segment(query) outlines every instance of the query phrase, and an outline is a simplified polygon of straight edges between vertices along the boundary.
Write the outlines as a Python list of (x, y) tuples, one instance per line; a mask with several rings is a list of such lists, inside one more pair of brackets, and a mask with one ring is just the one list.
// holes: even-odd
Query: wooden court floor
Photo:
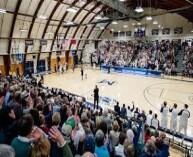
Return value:
[[(113, 99), (120, 102), (121, 107), (123, 103), (127, 106), (132, 104), (132, 101), (134, 101), (135, 105), (141, 109), (148, 113), (149, 110), (153, 110), (154, 113), (157, 113), (159, 118), (161, 119), (159, 110), (163, 101), (168, 101), (168, 106), (172, 107), (174, 103), (178, 103), (178, 109), (180, 110), (184, 108), (184, 103), (188, 103), (191, 116), (189, 119), (188, 134), (189, 136), (193, 136), (193, 118), (193, 79), (188, 79), (184, 82), (185, 78), (178, 77), (160, 78), (146, 77), (144, 76), (129, 74), (114, 73), (108, 74), (106, 72), (98, 70), (88, 69), (87, 78), (82, 80), (81, 77), (80, 68), (76, 68), (74, 73), (70, 70), (63, 74), (56, 73), (45, 76), (45, 86), (63, 89), (70, 92), (75, 93), (79, 95), (85, 96), (89, 102), (93, 102), (93, 98), (92, 94), (96, 84), (99, 88), (99, 94), (104, 100), (99, 103), (103, 108), (107, 108), (114, 109), (114, 103)], [(168, 121), (168, 128), (169, 126), (170, 118), (169, 114)], [(176, 79), (178, 80), (171, 80)]]

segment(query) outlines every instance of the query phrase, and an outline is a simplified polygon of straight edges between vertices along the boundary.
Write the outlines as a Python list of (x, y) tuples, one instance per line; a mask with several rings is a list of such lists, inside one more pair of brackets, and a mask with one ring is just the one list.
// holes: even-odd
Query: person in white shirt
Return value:
[(187, 134), (187, 128), (188, 122), (188, 118), (190, 118), (190, 112), (188, 110), (188, 106), (187, 104), (184, 105), (184, 109), (179, 112), (178, 115), (179, 117), (180, 115), (179, 129), (179, 134), (181, 130), (184, 129), (184, 132), (186, 136)]
[(171, 131), (175, 133), (176, 133), (177, 127), (177, 122), (178, 114), (179, 112), (177, 108), (177, 104), (175, 103), (172, 109), (169, 110), (171, 113), (170, 128)]
[(152, 126), (157, 130), (159, 127), (159, 120), (157, 118), (157, 114), (155, 114), (153, 119), (151, 121), (151, 126)]
[(165, 130), (167, 127), (168, 120), (168, 116), (169, 108), (167, 107), (167, 103), (165, 100), (162, 106), (160, 111), (161, 113), (161, 127)]
[(151, 122), (153, 118), (152, 111), (153, 110), (149, 110), (149, 113), (146, 117), (146, 124), (148, 124), (148, 126), (151, 126)]
[(121, 132), (119, 136), (119, 142), (118, 146), (115, 146), (114, 156), (116, 157), (119, 156), (117, 157), (121, 156), (119, 157), (125, 157), (124, 152), (124, 145), (123, 147), (124, 142), (127, 137), (125, 133)]
[(133, 105), (132, 110), (129, 105), (128, 108), (127, 116), (129, 119), (133, 117), (133, 112), (135, 108), (134, 102), (132, 100), (132, 105)]

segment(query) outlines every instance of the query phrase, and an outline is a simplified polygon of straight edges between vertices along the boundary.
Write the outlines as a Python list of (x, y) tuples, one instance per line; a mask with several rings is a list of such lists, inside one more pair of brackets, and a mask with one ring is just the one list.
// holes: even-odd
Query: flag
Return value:
[(63, 47), (66, 47), (68, 44), (68, 39), (63, 39), (62, 44)]
[(71, 42), (72, 45), (75, 45), (76, 44), (76, 40), (72, 39)]

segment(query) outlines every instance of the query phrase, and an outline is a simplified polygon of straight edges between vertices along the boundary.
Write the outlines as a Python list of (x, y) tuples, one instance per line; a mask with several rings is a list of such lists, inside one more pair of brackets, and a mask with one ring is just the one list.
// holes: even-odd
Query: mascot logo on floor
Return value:
[(116, 81), (108, 80), (105, 79), (98, 82), (98, 83), (112, 86), (113, 85), (117, 83)]

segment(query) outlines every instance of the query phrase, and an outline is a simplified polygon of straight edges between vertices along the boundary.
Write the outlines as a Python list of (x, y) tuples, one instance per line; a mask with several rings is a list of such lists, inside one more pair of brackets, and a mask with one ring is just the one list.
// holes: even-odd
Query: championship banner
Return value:
[(72, 45), (75, 45), (76, 44), (76, 40), (72, 39), (71, 42)]
[(67, 46), (68, 44), (68, 39), (64, 39), (63, 38), (62, 43), (63, 48)]
[(33, 40), (25, 40), (25, 46), (33, 46), (34, 45)]
[(40, 45), (43, 46), (47, 46), (47, 40), (42, 39), (41, 41), (40, 39)]

